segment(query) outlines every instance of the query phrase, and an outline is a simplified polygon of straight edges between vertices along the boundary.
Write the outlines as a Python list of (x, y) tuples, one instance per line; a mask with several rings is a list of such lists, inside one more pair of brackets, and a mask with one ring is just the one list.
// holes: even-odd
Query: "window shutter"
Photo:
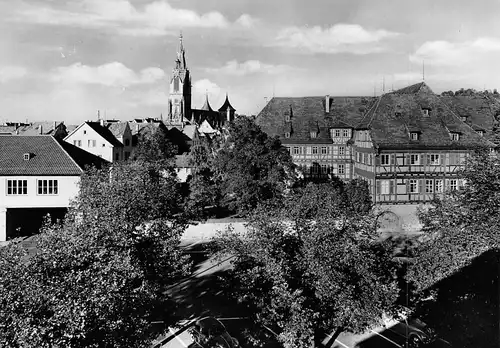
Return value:
[(440, 164), (443, 165), (445, 164), (445, 160), (446, 154), (440, 154)]
[(418, 182), (418, 191), (419, 193), (423, 193), (424, 191), (424, 186), (423, 188), (424, 182), (424, 180), (423, 179), (419, 179)]
[(376, 180), (376, 194), (380, 194), (381, 192), (381, 182), (380, 180)]
[(448, 191), (450, 188), (450, 181), (449, 179), (445, 179), (445, 191)]
[(393, 165), (394, 165), (395, 161), (395, 154), (391, 154), (390, 157), (390, 164)]
[(410, 165), (410, 154), (407, 154), (405, 158), (406, 160), (405, 165)]
[(392, 194), (394, 193), (394, 180), (389, 180), (389, 193)]
[(375, 156), (375, 164), (378, 166), (380, 166), (380, 154), (379, 156)]

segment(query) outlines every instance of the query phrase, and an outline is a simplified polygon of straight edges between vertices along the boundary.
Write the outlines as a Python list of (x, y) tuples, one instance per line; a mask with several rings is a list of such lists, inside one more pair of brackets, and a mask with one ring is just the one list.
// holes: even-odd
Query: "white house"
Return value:
[[(120, 161), (125, 159), (124, 146), (116, 137), (110, 129), (111, 123), (106, 123), (103, 119), (98, 122), (87, 121), (83, 123), (65, 137), (64, 141), (74, 145), (90, 153), (100, 157), (109, 162), (113, 162)], [(122, 140), (128, 139), (126, 134)], [(130, 134), (130, 144), (132, 137)]]
[[(101, 166), (105, 161), (70, 144), (60, 141), (49, 135), (31, 136), (10, 136), (6, 135), (0, 137), (0, 241), (5, 241), (21, 229), (37, 229), (33, 231), (20, 231), (31, 233), (36, 232), (40, 223), (40, 218), (34, 218), (50, 213), (55, 213), (62, 217), (69, 206), (70, 200), (77, 196), (79, 179), (86, 166)], [(37, 222), (38, 226), (34, 226)]]

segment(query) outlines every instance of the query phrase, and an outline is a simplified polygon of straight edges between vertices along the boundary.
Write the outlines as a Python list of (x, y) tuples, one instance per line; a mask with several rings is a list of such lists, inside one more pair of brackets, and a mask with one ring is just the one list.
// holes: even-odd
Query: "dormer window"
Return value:
[(315, 131), (311, 131), (310, 133), (310, 137), (313, 139), (317, 137), (317, 132)]
[(417, 132), (410, 132), (410, 139), (413, 140), (419, 140), (419, 133)]
[(425, 116), (429, 116), (430, 114), (430, 109), (426, 108), (422, 108), (422, 114)]
[(482, 138), (485, 134), (486, 133), (482, 130), (478, 130), (477, 132)]
[(460, 118), (462, 122), (467, 122), (467, 116), (461, 116)]
[(451, 133), (451, 137), (453, 141), (458, 141), (460, 138), (460, 134), (458, 133)]
[(25, 153), (23, 156), (24, 161), (29, 161), (31, 159), (32, 155), (31, 153)]
[(290, 114), (287, 110), (284, 114), (285, 118), (285, 122), (290, 122)]
[(285, 138), (290, 138), (290, 132), (285, 132), (284, 135)]

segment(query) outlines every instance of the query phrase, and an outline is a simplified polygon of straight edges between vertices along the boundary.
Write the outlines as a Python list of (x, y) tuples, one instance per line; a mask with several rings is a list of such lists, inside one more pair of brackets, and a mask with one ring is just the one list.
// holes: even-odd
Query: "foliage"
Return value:
[(255, 314), (255, 320), (280, 332), (279, 338), (284, 347), (310, 347), (313, 342), (317, 344), (332, 330), (336, 330), (335, 338), (342, 330), (359, 332), (374, 324), (379, 323), (383, 312), (391, 310), (398, 293), (395, 277), (395, 266), (384, 243), (378, 241), (375, 219), (370, 212), (354, 212), (346, 202), (338, 187), (329, 183), (320, 185), (310, 184), (304, 188), (292, 193), (280, 202), (274, 201), (265, 204), (256, 209), (250, 217), (247, 230), (244, 236), (236, 236), (230, 231), (221, 234), (216, 241), (222, 251), (234, 254), (232, 279), (235, 296)]
[(168, 325), (173, 319), (171, 315), (173, 305), (163, 294), (163, 288), (187, 272), (187, 261), (178, 248), (179, 237), (186, 226), (179, 214), (179, 198), (176, 192), (176, 181), (174, 177), (162, 175), (163, 169), (160, 165), (132, 162), (125, 164), (116, 164), (112, 169), (92, 170), (82, 176), (80, 187), (80, 194), (72, 205), (63, 224), (46, 226), (36, 238), (37, 253), (28, 257), (19, 245), (13, 244), (0, 250), (0, 322), (4, 325), (0, 331), (0, 347), (149, 347), (154, 336), (151, 330), (151, 320), (164, 319)]
[(141, 136), (135, 149), (132, 156), (132, 160), (138, 160), (146, 162), (150, 162), (161, 161), (165, 164), (171, 164), (172, 160), (177, 152), (176, 148), (168, 138), (165, 129), (159, 127), (155, 130), (152, 129)]
[(448, 192), (443, 199), (436, 199), (428, 210), (421, 211), (419, 215), (429, 240), (420, 246), (417, 259), (407, 276), (416, 286), (418, 291), (428, 288), (440, 280), (445, 278), (468, 264), (473, 259), (489, 249), (500, 246), (500, 161), (498, 157), (490, 155), (486, 152), (477, 152), (468, 162), (464, 171), (458, 175), (466, 180), (466, 185), (459, 191)]
[(221, 197), (220, 196), (219, 181), (214, 169), (214, 144), (202, 138), (199, 143), (193, 146), (189, 156), (189, 162), (192, 166), (192, 178), (189, 183), (190, 191), (188, 201), (188, 210), (199, 218), (207, 217), (206, 206), (219, 206)]
[(290, 155), (282, 145), (278, 137), (268, 137), (254, 121), (245, 117), (239, 117), (229, 125), (229, 136), (215, 158), (215, 167), (221, 181), (221, 191), (223, 204), (243, 214), (247, 213), (261, 202), (283, 196), (287, 187), (291, 186), (295, 180), (294, 165)]

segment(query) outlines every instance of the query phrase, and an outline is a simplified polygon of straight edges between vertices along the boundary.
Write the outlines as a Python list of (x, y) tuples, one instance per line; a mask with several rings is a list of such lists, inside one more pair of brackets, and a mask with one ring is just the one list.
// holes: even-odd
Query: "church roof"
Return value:
[[(267, 134), (280, 136), (283, 143), (331, 143), (331, 139), (329, 133), (329, 128), (354, 128), (358, 122), (362, 119), (365, 112), (372, 106), (376, 99), (372, 97), (334, 97), (316, 96), (314, 97), (273, 97), (257, 116), (256, 121)], [(317, 132), (316, 137), (311, 139), (311, 131)], [(290, 133), (290, 138), (284, 138), (284, 133)], [(326, 113), (326, 103), (327, 99), (329, 104), (329, 109)]]
[(231, 104), (230, 103), (228, 98), (228, 94), (226, 92), (226, 98), (223, 104), (218, 110), (220, 112), (224, 112), (228, 110), (226, 109), (230, 109), (231, 111), (235, 111), (234, 106), (233, 108)]
[[(465, 149), (478, 146), (483, 147), (493, 146), (493, 144), (483, 138), (478, 134), (444, 103), (425, 83), (421, 82), (417, 84), (380, 96), (374, 107), (369, 111), (358, 125), (357, 129), (369, 129), (373, 141), (376, 147), (389, 149), (396, 148), (428, 148)], [(419, 140), (410, 140), (409, 132), (420, 132)], [(450, 132), (455, 132), (460, 134), (459, 140), (451, 140)]]
[(213, 111), (213, 110), (210, 105), (209, 103), (208, 96), (207, 94), (205, 102), (201, 109), (199, 110), (208, 111)]

